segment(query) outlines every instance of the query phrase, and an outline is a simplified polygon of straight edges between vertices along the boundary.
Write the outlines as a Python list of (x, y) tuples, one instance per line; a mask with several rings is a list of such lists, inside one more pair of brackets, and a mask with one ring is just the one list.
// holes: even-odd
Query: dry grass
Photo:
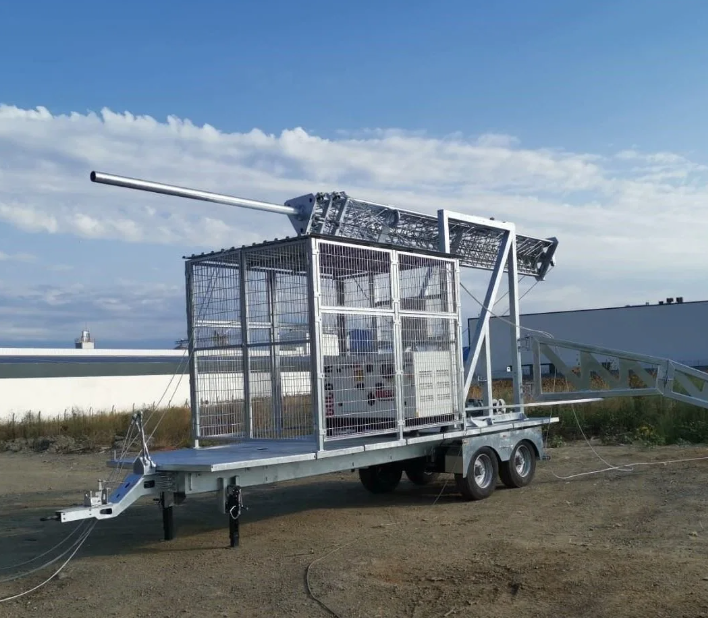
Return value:
[[(648, 444), (708, 443), (708, 410), (660, 397), (639, 397), (635, 398), (616, 398), (594, 403), (528, 409), (532, 416), (557, 416), (562, 420), (551, 427), (549, 435), (552, 444), (582, 438), (580, 427), (587, 437), (598, 437), (606, 443), (640, 442)], [(117, 439), (125, 435), (131, 420), (131, 412), (112, 412), (94, 413), (72, 412), (57, 418), (45, 418), (40, 414), (28, 413), (0, 423), (0, 444), (20, 440), (32, 444), (43, 439), (64, 436), (81, 444), (88, 450), (113, 446)], [(146, 433), (155, 431), (151, 444), (152, 449), (178, 448), (188, 445), (191, 439), (190, 409), (186, 407), (175, 407), (164, 410), (145, 410)], [(309, 396), (287, 397), (284, 403), (284, 439), (311, 434), (313, 422)], [(215, 428), (223, 431), (227, 429), (236, 434), (243, 431), (243, 403), (209, 404), (202, 407), (203, 419), (211, 415)], [(254, 436), (274, 438), (270, 399), (254, 401), (253, 412)], [(497, 381), (493, 388), (494, 396), (508, 401), (512, 398), (509, 381)], [(549, 379), (544, 382), (544, 389), (549, 391), (567, 387), (563, 381)], [(481, 397), (480, 389), (472, 389), (471, 396)], [(599, 380), (595, 386), (602, 387)]]
[[(597, 402), (536, 408), (528, 408), (528, 415), (538, 417), (556, 416), (561, 420), (550, 427), (549, 438), (553, 444), (560, 444), (564, 440), (582, 439), (584, 433), (587, 438), (598, 438), (607, 444), (625, 444), (638, 442), (647, 445), (660, 445), (708, 442), (708, 410), (696, 406), (660, 396), (644, 396), (640, 397), (615, 397)], [(548, 392), (572, 392), (572, 388), (561, 378), (543, 380), (543, 391)], [(510, 381), (502, 380), (495, 382), (493, 389), (494, 397), (509, 401), (513, 398)], [(608, 387), (601, 379), (594, 379), (591, 385), (594, 389), (603, 390)], [(645, 386), (635, 378), (630, 380), (633, 388)], [(481, 397), (481, 391), (472, 391), (474, 397)]]
[[(25, 441), (31, 444), (46, 438), (66, 437), (78, 442), (87, 450), (113, 446), (115, 442), (126, 435), (131, 422), (132, 412), (107, 412), (89, 413), (76, 411), (53, 418), (46, 418), (40, 413), (29, 412), (20, 417), (15, 415), (9, 420), (0, 422), (0, 442)], [(188, 444), (190, 437), (191, 418), (189, 407), (175, 407), (164, 410), (144, 410), (144, 417), (148, 434), (155, 430), (151, 444), (158, 449), (179, 447)], [(157, 421), (162, 417), (161, 423)]]

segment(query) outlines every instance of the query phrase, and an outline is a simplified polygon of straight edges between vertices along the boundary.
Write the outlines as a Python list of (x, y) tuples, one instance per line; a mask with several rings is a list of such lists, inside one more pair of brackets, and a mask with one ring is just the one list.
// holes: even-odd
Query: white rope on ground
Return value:
[(62, 545), (72, 537), (83, 526), (83, 521), (71, 532), (58, 543), (48, 550), (39, 555), (25, 561), (13, 565), (0, 567), (0, 571), (13, 570), (34, 562), (47, 555)]
[(637, 462), (626, 464), (622, 466), (610, 466), (603, 469), (590, 471), (564, 476), (560, 476), (551, 471), (554, 477), (560, 480), (568, 480), (579, 477), (597, 474), (610, 471), (617, 470), (628, 472), (634, 472), (632, 468), (640, 466), (664, 465), (704, 460), (708, 460), (708, 456), (701, 456), (703, 457), (676, 459), (672, 460), (649, 462)]
[(635, 462), (627, 464), (616, 465), (612, 464), (600, 455), (593, 446), (587, 437), (581, 425), (575, 409), (575, 405), (571, 404), (571, 409), (573, 413), (575, 421), (582, 436), (587, 445), (598, 459), (608, 467), (598, 470), (588, 471), (565, 476), (561, 476), (550, 470), (551, 474), (556, 478), (560, 480), (566, 480), (613, 471), (618, 471), (630, 473), (633, 472), (635, 467), (643, 466), (662, 465), (666, 466), (670, 464), (708, 460), (708, 456), (704, 456), (660, 461), (655, 461)]
[[(80, 539), (76, 541), (60, 554), (54, 558), (44, 563), (40, 566), (27, 571), (0, 579), (0, 583), (6, 583), (17, 580), (44, 569), (53, 564), (70, 552), (73, 547), (79, 542), (82, 537), (78, 537)], [(83, 521), (80, 527), (84, 525), (87, 522)]]
[(39, 584), (30, 589), (14, 595), (0, 599), (0, 603), (12, 601), (27, 595), (37, 590), (45, 585), (59, 574), (67, 565), (88, 538), (90, 534), (97, 522), (95, 520), (90, 526), (90, 528), (84, 534), (77, 543), (75, 549), (63, 564), (48, 578)]

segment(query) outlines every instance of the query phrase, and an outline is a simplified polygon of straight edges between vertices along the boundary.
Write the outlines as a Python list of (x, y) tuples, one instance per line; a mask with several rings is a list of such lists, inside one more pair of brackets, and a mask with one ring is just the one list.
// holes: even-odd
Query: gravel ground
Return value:
[[(604, 467), (585, 444), (551, 449), (552, 461), (539, 462), (536, 478), (528, 488), (509, 490), (500, 487), (487, 501), (462, 502), (449, 476), (423, 489), (404, 480), (394, 494), (382, 496), (367, 494), (353, 473), (338, 474), (243, 491), (247, 510), (243, 516), (240, 548), (229, 549), (227, 522), (211, 496), (190, 498), (176, 510), (177, 539), (163, 543), (159, 509), (149, 501), (137, 503), (117, 519), (100, 522), (79, 552), (60, 575), (30, 595), (0, 605), (0, 616), (11, 618), (44, 615), (78, 618), (105, 616), (268, 616), (316, 617), (332, 615), (310, 596), (305, 578), (308, 565), (310, 590), (340, 617), (503, 617), (708, 617), (708, 491), (708, 460), (640, 467), (630, 473), (615, 471), (563, 481), (555, 477)], [(82, 492), (107, 472), (103, 454), (0, 453), (0, 580), (16, 572), (5, 568), (33, 557), (51, 547), (71, 530), (70, 526), (38, 519), (81, 500)], [(705, 447), (596, 447), (612, 464), (708, 456)], [(17, 581), (0, 583), (0, 598), (36, 586), (54, 571), (50, 568)]]

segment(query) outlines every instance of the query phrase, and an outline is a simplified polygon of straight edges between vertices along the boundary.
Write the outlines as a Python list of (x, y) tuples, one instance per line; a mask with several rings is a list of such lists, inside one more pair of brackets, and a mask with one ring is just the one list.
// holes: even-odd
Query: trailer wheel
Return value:
[(458, 490), (466, 500), (480, 500), (488, 497), (495, 491), (497, 477), (499, 473), (499, 468), (497, 456), (491, 448), (487, 447), (483, 447), (474, 453), (470, 461), (466, 478), (459, 474), (455, 474), (455, 479)]
[(359, 477), (361, 482), (366, 489), (372, 493), (377, 494), (388, 493), (394, 491), (400, 482), (403, 474), (403, 468), (400, 463), (387, 463), (359, 469)]
[(534, 477), (536, 466), (536, 459), (535, 452), (531, 444), (527, 441), (523, 440), (517, 444), (511, 454), (509, 460), (501, 463), (499, 471), (499, 476), (504, 485), (510, 488), (519, 488), (528, 485)]
[(425, 458), (417, 458), (405, 462), (404, 467), (403, 468), (407, 478), (414, 484), (420, 486), (424, 486), (436, 481), (439, 475), (438, 473), (427, 471), (427, 462)]

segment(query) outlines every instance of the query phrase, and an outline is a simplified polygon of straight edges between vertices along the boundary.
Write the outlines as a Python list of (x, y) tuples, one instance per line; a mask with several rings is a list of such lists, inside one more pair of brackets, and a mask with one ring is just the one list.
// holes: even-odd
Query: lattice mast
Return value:
[[(335, 238), (357, 240), (387, 245), (402, 249), (437, 251), (441, 249), (442, 236), (438, 216), (409, 211), (392, 206), (352, 198), (344, 192), (321, 192), (306, 195), (289, 200), (283, 204), (278, 204), (96, 172), (92, 172), (90, 177), (93, 182), (163, 194), (287, 215), (297, 234), (312, 234)], [(467, 216), (464, 220), (450, 217), (448, 253), (459, 259), (461, 266), (493, 271), (507, 228), (500, 228), (496, 220)], [(516, 261), (519, 274), (543, 280), (552, 264), (558, 242), (556, 238), (544, 239), (515, 234)]]

